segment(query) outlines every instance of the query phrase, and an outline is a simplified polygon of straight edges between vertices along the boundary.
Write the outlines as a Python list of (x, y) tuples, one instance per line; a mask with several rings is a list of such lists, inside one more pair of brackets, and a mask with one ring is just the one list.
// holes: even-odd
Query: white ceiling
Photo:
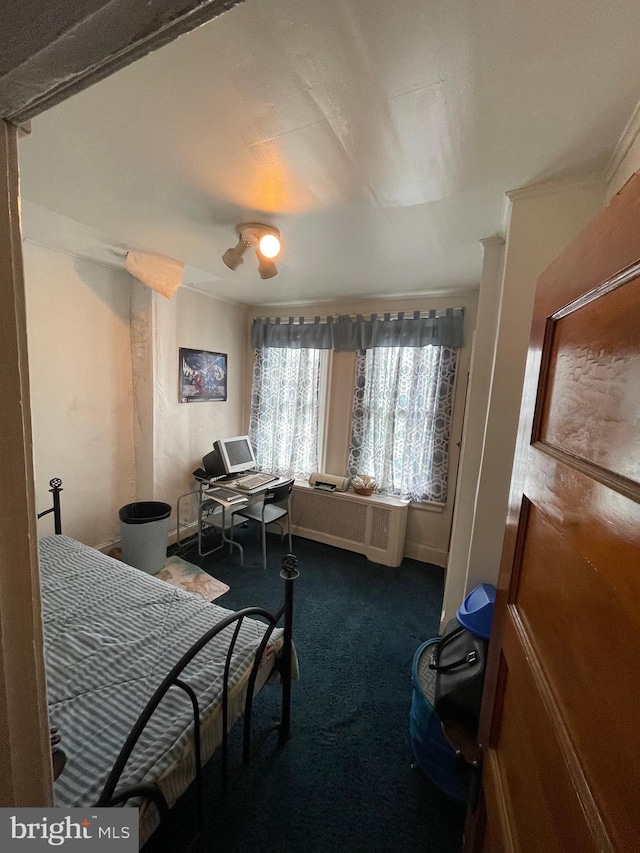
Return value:
[[(640, 4), (633, 0), (284, 0), (251, 0), (114, 75), (34, 120), (32, 134), (20, 142), (26, 236), (44, 242), (54, 218), (59, 232), (72, 220), (82, 224), (79, 244), (92, 243), (154, 251), (190, 264), (199, 288), (238, 302), (284, 302), (453, 290), (477, 286), (481, 269), (480, 239), (502, 231), (504, 191), (582, 169), (605, 167), (640, 95)], [(235, 224), (255, 219), (279, 226), (284, 237), (278, 277), (261, 282), (252, 256), (234, 273), (220, 261), (224, 250), (235, 243)]]

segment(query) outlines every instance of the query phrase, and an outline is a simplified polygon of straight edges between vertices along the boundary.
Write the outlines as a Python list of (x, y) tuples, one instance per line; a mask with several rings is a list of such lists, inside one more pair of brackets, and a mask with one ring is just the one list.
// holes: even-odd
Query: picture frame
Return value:
[(180, 347), (179, 352), (179, 403), (202, 402), (214, 402), (227, 401), (227, 354)]

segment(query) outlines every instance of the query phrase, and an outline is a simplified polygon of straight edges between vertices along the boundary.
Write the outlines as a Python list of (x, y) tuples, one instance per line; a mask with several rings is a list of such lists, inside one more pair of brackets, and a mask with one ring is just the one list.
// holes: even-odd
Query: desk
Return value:
[[(231, 510), (230, 514), (233, 515), (233, 508), (217, 499), (207, 495), (207, 489), (211, 486), (209, 482), (198, 481), (198, 488), (179, 496), (177, 503), (177, 534), (176, 543), (179, 547), (185, 544), (186, 540), (181, 539), (181, 530), (185, 525), (181, 523), (180, 507), (183, 500), (196, 497), (197, 503), (197, 528), (198, 552), (201, 557), (205, 557), (221, 549), (228, 543), (231, 552), (234, 546), (239, 549), (241, 560), (243, 566), (243, 547), (225, 534), (227, 525), (226, 514), (227, 509)], [(221, 540), (219, 544), (207, 550), (203, 550), (203, 536), (207, 529), (218, 526), (207, 521), (217, 515), (221, 516), (221, 523), (219, 528), (221, 535)], [(237, 505), (238, 509), (247, 504), (243, 502)]]
[[(231, 554), (234, 546), (240, 551), (241, 567), (243, 563), (243, 549), (242, 545), (226, 534), (227, 523), (226, 518), (227, 510), (231, 516), (231, 525), (233, 525), (233, 512), (248, 505), (244, 501), (235, 505), (223, 502), (208, 494), (207, 490), (216, 485), (243, 496), (247, 498), (249, 503), (257, 502), (267, 490), (288, 481), (291, 478), (280, 478), (249, 492), (233, 487), (233, 481), (220, 480), (213, 483), (206, 481), (197, 480), (198, 488), (179, 497), (177, 503), (177, 545), (181, 546), (185, 542), (180, 537), (182, 525), (180, 521), (180, 509), (181, 503), (184, 499), (196, 496), (198, 502), (197, 523), (198, 553), (202, 558), (222, 549), (227, 543)], [(219, 544), (209, 550), (203, 551), (203, 536), (207, 529), (218, 525), (208, 523), (207, 519), (219, 514), (217, 510), (221, 510), (221, 540)]]
[(223, 477), (213, 483), (205, 483), (205, 488), (211, 486), (218, 486), (235, 492), (248, 498), (250, 503), (254, 497), (260, 498), (266, 491), (290, 481), (292, 477), (278, 477), (264, 485), (250, 491), (241, 490), (234, 485), (234, 479), (227, 480)]

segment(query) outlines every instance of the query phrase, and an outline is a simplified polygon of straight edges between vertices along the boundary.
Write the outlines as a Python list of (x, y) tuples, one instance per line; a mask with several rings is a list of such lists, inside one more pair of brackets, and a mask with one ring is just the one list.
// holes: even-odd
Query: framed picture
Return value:
[(179, 348), (179, 403), (196, 402), (227, 401), (227, 354), (184, 348)]

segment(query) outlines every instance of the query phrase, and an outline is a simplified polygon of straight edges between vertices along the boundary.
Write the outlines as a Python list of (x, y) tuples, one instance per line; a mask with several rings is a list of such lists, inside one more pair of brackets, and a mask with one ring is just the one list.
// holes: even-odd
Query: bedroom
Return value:
[[(139, 493), (172, 502), (200, 456), (217, 435), (237, 432), (246, 421), (247, 379), (251, 366), (247, 324), (253, 311), (184, 289), (167, 305), (108, 266), (32, 245), (42, 241), (35, 238), (26, 248), (27, 282), (39, 299), (28, 307), (38, 326), (29, 335), (32, 386), (37, 496), (41, 495), (49, 476), (60, 472), (44, 470), (64, 454), (79, 487), (69, 491), (71, 531), (100, 546), (114, 537), (117, 507)], [(496, 379), (489, 394), (488, 378), (483, 389), (470, 387), (469, 418), (474, 404), (479, 424), (485, 422), (490, 404), (486, 447), (466, 448), (477, 455), (461, 471), (459, 506), (467, 511), (455, 526), (450, 549), (447, 537), (430, 539), (421, 529), (410, 536), (415, 548), (428, 547), (449, 555), (448, 578), (452, 603), (474, 579), (466, 580), (470, 551), (476, 549), (473, 565), (497, 566), (496, 537), (501, 539), (503, 521), (496, 506), (506, 506), (510, 461), (503, 447), (513, 445), (518, 406), (517, 385), (522, 371), (528, 326), (526, 312), (536, 275), (624, 181), (631, 170), (628, 161), (607, 179), (594, 184), (567, 181), (534, 193), (513, 196), (501, 319), (489, 310), (499, 300), (499, 244), (487, 244), (486, 280), (481, 288), (476, 347), (491, 367), (491, 354), (497, 341)], [(227, 405), (208, 405), (217, 421), (203, 424), (193, 407), (183, 406), (176, 420), (168, 412), (176, 410), (174, 372), (178, 345), (194, 345), (229, 353), (230, 387)], [(134, 383), (146, 374), (132, 371), (127, 324), (129, 292), (140, 300), (140, 322), (132, 325), (140, 359), (153, 357), (144, 351), (152, 335), (162, 344), (153, 387), (136, 387), (136, 422), (147, 426), (138, 437), (133, 430)], [(618, 101), (618, 112), (603, 137), (603, 115), (592, 105), (582, 108), (599, 127), (591, 133), (588, 124), (578, 125), (587, 139), (587, 160), (600, 147), (612, 156), (633, 107), (634, 79), (629, 71), (625, 110)], [(55, 333), (55, 318), (71, 303), (78, 312), (73, 341), (63, 331), (64, 363), (73, 365), (73, 376), (60, 375), (46, 336)], [(86, 421), (79, 452), (63, 442), (69, 421), (52, 419), (53, 400), (60, 398)], [(224, 227), (206, 222), (203, 228), (219, 239), (217, 259), (232, 241), (236, 210), (226, 210)], [(254, 270), (246, 269), (243, 285), (249, 294), (273, 294), (271, 284), (261, 285)], [(491, 496), (491, 505), (481, 501), (478, 510), (489, 518), (475, 517), (475, 496), (481, 457), (485, 469), (477, 487)], [(29, 169), (27, 146), (37, 146), (37, 119), (32, 137), (23, 140), (25, 191)], [(478, 239), (495, 236), (493, 229), (473, 234), (478, 284), (480, 275)], [(218, 260), (218, 273), (224, 277), (224, 292), (236, 288), (239, 273), (224, 273)], [(94, 417), (108, 399), (111, 420)], [(29, 239), (29, 195), (25, 192), (25, 234)], [(294, 234), (281, 225), (291, 252), (295, 250)], [(477, 296), (465, 292), (471, 319)], [(86, 217), (70, 209), (62, 212), (86, 224)], [(362, 311), (381, 310), (381, 302), (371, 300)], [(85, 204), (100, 207), (104, 198), (93, 195)], [(324, 298), (322, 314), (330, 312), (335, 304)], [(395, 299), (387, 303), (392, 311), (406, 307)], [(421, 307), (431, 307), (434, 297), (421, 297)], [(286, 301), (268, 296), (258, 300), (263, 304)], [(95, 247), (94, 232), (80, 234)], [(135, 179), (130, 170), (121, 179), (122, 184)], [(305, 304), (304, 313), (315, 313), (316, 305)], [(461, 419), (453, 433), (456, 441), (460, 439)], [(153, 312), (155, 325), (150, 326), (146, 317)], [(85, 368), (83, 353), (89, 353), (89, 366)], [(525, 184), (539, 176), (528, 175)], [(139, 236), (142, 246), (150, 242)]]

